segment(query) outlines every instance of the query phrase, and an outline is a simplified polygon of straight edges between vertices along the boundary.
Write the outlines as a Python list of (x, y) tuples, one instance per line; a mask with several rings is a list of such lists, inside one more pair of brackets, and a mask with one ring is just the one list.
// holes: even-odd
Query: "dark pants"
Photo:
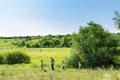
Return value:
[(63, 70), (65, 70), (65, 66), (63, 66)]
[(52, 70), (56, 70), (54, 68), (54, 64), (51, 64), (51, 65)]

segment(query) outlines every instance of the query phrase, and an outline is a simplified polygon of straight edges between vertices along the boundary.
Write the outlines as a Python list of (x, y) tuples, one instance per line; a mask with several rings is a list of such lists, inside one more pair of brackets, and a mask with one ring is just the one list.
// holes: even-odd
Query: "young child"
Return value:
[(79, 60), (78, 62), (78, 68), (80, 69), (81, 68), (81, 64)]
[(64, 71), (65, 69), (65, 64), (64, 59), (61, 64), (63, 69)]
[(45, 70), (44, 69), (44, 65), (43, 60), (41, 60), (40, 67), (41, 67), (41, 71)]

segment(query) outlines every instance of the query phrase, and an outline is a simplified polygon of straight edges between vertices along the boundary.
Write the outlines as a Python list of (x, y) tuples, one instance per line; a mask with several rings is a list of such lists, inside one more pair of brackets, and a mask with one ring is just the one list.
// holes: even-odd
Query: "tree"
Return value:
[(61, 47), (59, 38), (53, 38), (52, 41), (53, 46), (56, 47)]
[(27, 41), (25, 44), (26, 47), (29, 48), (38, 48), (39, 46), (39, 40), (29, 40), (31, 41)]
[(68, 47), (68, 43), (67, 38), (65, 35), (61, 40), (61, 46), (64, 47)]
[(47, 48), (52, 46), (52, 44), (51, 39), (53, 38), (46, 36), (44, 37), (39, 40), (40, 46), (41, 47), (47, 47)]
[(115, 11), (114, 10), (115, 16), (113, 19), (116, 26), (120, 31), (120, 16), (119, 12)]
[(71, 44), (71, 37), (73, 37), (69, 34), (66, 34), (66, 35), (62, 37), (61, 42), (61, 46), (64, 47), (71, 47), (72, 42)]
[(90, 67), (94, 68), (97, 67), (101, 67), (103, 64), (105, 67), (109, 67), (111, 64), (115, 66), (118, 65), (115, 61), (116, 55), (119, 56), (120, 54), (119, 55), (120, 50), (118, 48), (118, 40), (110, 33), (106, 31), (104, 31), (104, 30), (100, 24), (97, 24), (93, 22), (89, 22), (88, 25), (83, 27), (81, 26), (78, 33), (74, 33), (73, 36), (73, 42), (72, 55), (68, 60), (68, 65), (73, 67), (77, 67), (78, 66), (77, 62), (80, 61), (82, 63), (82, 67), (87, 67), (91, 68)]

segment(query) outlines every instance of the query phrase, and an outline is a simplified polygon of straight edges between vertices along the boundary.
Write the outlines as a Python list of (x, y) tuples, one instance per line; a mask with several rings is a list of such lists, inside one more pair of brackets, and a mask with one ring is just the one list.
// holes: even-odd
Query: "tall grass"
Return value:
[(32, 64), (27, 65), (23, 64), (21, 65), (17, 64), (15, 65), (10, 66), (6, 65), (2, 65), (4, 66), (4, 69), (0, 70), (0, 80), (120, 80), (120, 70), (114, 70), (98, 69), (94, 70), (90, 69), (79, 69), (81, 70), (75, 69), (66, 69), (65, 71), (60, 68), (58, 69), (57, 67), (56, 71), (53, 71), (49, 70), (46, 72), (41, 72), (39, 66), (36, 66)]
[[(62, 70), (61, 63), (62, 60), (66, 57), (70, 55), (70, 48), (23, 48), (19, 49), (14, 49), (17, 50), (24, 50), (31, 58), (31, 64), (23, 64), (7, 65), (0, 65), (0, 80), (120, 80), (120, 70), (115, 70), (111, 69), (105, 70), (107, 69), (101, 69), (99, 68), (95, 70), (89, 69), (79, 69), (81, 70), (75, 69), (70, 69)], [(43, 60), (46, 65), (45, 67), (47, 71), (48, 72), (41, 72), (39, 63), (40, 63), (41, 58)], [(54, 57), (55, 61), (55, 71), (51, 71), (50, 64), (50, 57)], [(10, 49), (5, 49), (1, 52), (7, 51)]]

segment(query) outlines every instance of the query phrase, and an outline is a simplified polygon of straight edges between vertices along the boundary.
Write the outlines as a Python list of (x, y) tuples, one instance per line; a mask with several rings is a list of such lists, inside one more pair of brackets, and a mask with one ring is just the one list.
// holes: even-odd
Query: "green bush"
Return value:
[(0, 64), (3, 64), (4, 60), (4, 56), (1, 54), (0, 55)]
[(72, 55), (68, 58), (70, 59), (67, 59), (67, 67), (71, 68), (76, 67), (74, 68), (78, 68), (78, 64), (79, 56), (77, 55)]
[(79, 61), (81, 62), (82, 66), (82, 67), (87, 68), (93, 68), (105, 66), (103, 67), (108, 68), (112, 65), (115, 67), (120, 65), (120, 49), (118, 48), (119, 46), (119, 42), (118, 38), (116, 38), (113, 34), (106, 31), (102, 28), (102, 26), (93, 22), (89, 22), (87, 26), (84, 26), (80, 27), (79, 31), (78, 33), (74, 33), (73, 36), (72, 45), (72, 49), (71, 53), (72, 55), (68, 60), (68, 65), (69, 63), (70, 67), (74, 67), (76, 68), (78, 64), (76, 63)]
[(29, 56), (22, 51), (11, 51), (10, 53), (10, 51), (6, 53), (5, 59), (5, 63), (8, 64), (13, 64), (26, 63), (30, 63), (30, 59), (31, 60)]
[(79, 66), (78, 62), (79, 62), (83, 65), (80, 67), (87, 68), (88, 67), (87, 62), (84, 58), (84, 56), (79, 54), (79, 53), (76, 52), (76, 54), (72, 54), (71, 56), (66, 58), (66, 66), (69, 68), (78, 68)]

